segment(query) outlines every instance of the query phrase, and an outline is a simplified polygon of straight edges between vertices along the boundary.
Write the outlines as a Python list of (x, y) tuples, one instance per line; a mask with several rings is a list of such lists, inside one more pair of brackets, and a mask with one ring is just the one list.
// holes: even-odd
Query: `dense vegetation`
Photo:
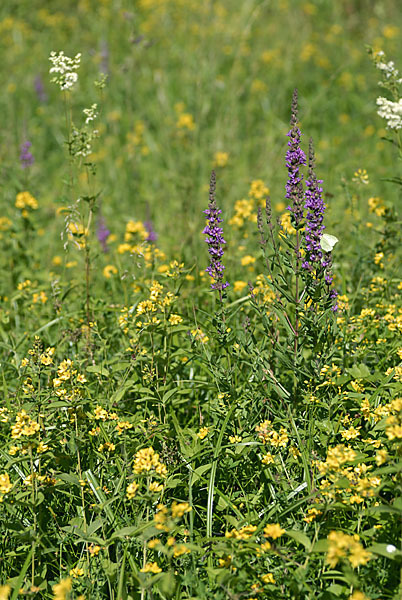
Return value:
[(78, 0), (66, 11), (65, 2), (35, 3), (19, 0), (0, 5), (0, 43), (3, 55), (0, 248), (0, 344), (2, 393), (0, 403), (0, 600), (28, 597), (55, 599), (192, 599), (397, 600), (402, 592), (401, 563), (402, 319), (398, 207), (401, 187), (402, 78), (391, 58), (400, 56), (402, 18), (395, 1), (319, 1)]

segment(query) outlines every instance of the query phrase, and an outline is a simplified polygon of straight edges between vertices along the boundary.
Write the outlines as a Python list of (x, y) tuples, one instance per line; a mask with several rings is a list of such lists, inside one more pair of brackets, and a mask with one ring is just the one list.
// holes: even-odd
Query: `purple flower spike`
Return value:
[(47, 95), (45, 91), (42, 79), (40, 75), (36, 75), (34, 82), (34, 86), (37, 97), (40, 103), (46, 103), (47, 101)]
[(223, 237), (223, 229), (219, 225), (224, 220), (219, 216), (222, 211), (217, 208), (215, 198), (216, 180), (215, 171), (212, 171), (210, 181), (209, 202), (208, 209), (203, 211), (206, 216), (207, 221), (207, 225), (202, 232), (207, 236), (205, 241), (208, 245), (208, 251), (210, 255), (210, 263), (206, 271), (214, 281), (210, 288), (222, 291), (229, 286), (229, 283), (223, 281), (223, 273), (225, 268), (221, 261), (224, 251), (223, 246), (227, 243)]
[(323, 225), (324, 213), (326, 207), (322, 198), (322, 189), (320, 186), (323, 180), (317, 180), (314, 170), (315, 157), (312, 139), (310, 137), (309, 150), (309, 168), (308, 177), (306, 181), (305, 202), (304, 207), (306, 210), (305, 237), (305, 245), (306, 255), (302, 266), (311, 272), (315, 268), (320, 267), (323, 256), (323, 252), (321, 248), (320, 242), (325, 225)]
[(289, 205), (287, 208), (291, 213), (293, 226), (297, 229), (300, 227), (303, 219), (303, 183), (302, 185), (303, 176), (300, 172), (300, 167), (306, 164), (306, 157), (300, 146), (301, 132), (297, 125), (298, 121), (298, 93), (296, 88), (293, 95), (291, 114), (291, 128), (287, 135), (290, 139), (288, 143), (288, 150), (286, 154), (286, 164), (288, 171), (288, 180), (286, 186), (286, 197), (289, 201)]
[(144, 226), (146, 230), (148, 233), (147, 241), (151, 243), (152, 243), (156, 242), (158, 238), (158, 234), (154, 231), (152, 221), (149, 220), (144, 222)]
[(25, 169), (29, 168), (34, 162), (34, 158), (32, 154), (29, 150), (32, 145), (30, 141), (26, 141), (21, 145), (20, 150), (20, 158), (21, 166), (24, 170)]
[(101, 216), (99, 219), (98, 223), (97, 234), (97, 238), (101, 245), (104, 253), (108, 253), (109, 249), (107, 245), (107, 239), (109, 236), (111, 232), (107, 229), (104, 218)]

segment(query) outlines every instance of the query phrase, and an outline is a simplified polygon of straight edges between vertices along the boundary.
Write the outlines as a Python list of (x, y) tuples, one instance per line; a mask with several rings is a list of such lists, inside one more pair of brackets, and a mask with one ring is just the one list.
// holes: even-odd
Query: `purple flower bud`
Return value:
[(300, 172), (300, 167), (306, 164), (306, 157), (300, 146), (301, 132), (297, 125), (298, 119), (298, 93), (296, 88), (293, 95), (291, 114), (291, 128), (287, 135), (290, 139), (288, 146), (289, 149), (286, 154), (286, 164), (288, 171), (288, 180), (286, 186), (286, 197), (290, 202), (287, 208), (291, 213), (292, 223), (296, 228), (300, 227), (303, 219), (303, 183), (302, 185), (303, 176)]

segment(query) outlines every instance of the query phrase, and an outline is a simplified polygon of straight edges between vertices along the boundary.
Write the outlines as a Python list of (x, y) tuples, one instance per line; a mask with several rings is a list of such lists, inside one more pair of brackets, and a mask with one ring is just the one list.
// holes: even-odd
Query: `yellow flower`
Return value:
[(216, 152), (214, 155), (214, 167), (224, 167), (227, 165), (229, 157), (229, 153), (225, 152)]
[(84, 575), (84, 571), (82, 568), (76, 567), (69, 571), (69, 574), (74, 578), (78, 578)]
[(108, 265), (104, 267), (103, 272), (104, 277), (109, 279), (110, 278), (111, 278), (113, 274), (117, 274), (118, 272), (117, 268), (113, 265)]
[(177, 128), (182, 129), (186, 129), (190, 131), (194, 130), (196, 126), (195, 127), (194, 119), (192, 115), (188, 113), (184, 113), (180, 115), (176, 124)]
[(31, 208), (32, 210), (36, 210), (38, 207), (38, 203), (36, 199), (27, 191), (23, 192), (20, 192), (16, 197), (15, 206), (20, 209), (23, 210), (27, 208)]
[(276, 539), (280, 537), (285, 533), (285, 529), (281, 528), (279, 524), (275, 523), (276, 524), (271, 524), (267, 525), (264, 529), (264, 536), (269, 538)]
[(256, 260), (256, 258), (250, 255), (247, 255), (241, 258), (241, 265), (244, 266), (248, 266), (254, 264)]
[(60, 266), (62, 263), (62, 258), (58, 255), (57, 255), (53, 257), (52, 262), (53, 266)]
[(209, 428), (205, 427), (201, 428), (197, 435), (200, 439), (201, 440), (202, 440), (207, 436), (209, 432)]
[(157, 574), (162, 572), (162, 570), (158, 565), (156, 562), (147, 562), (143, 568), (139, 571), (143, 573), (148, 573), (148, 572), (152, 573)]
[(246, 286), (247, 288), (247, 284), (246, 282), (241, 280), (236, 280), (238, 281), (235, 281), (233, 286), (234, 292), (241, 292)]
[(326, 560), (332, 569), (337, 565), (340, 560), (345, 559), (349, 560), (353, 568), (367, 564), (371, 557), (370, 553), (366, 551), (360, 543), (358, 535), (350, 536), (339, 531), (331, 531), (327, 538), (329, 543)]
[(176, 314), (171, 314), (169, 318), (169, 323), (172, 325), (176, 325), (182, 322), (183, 321), (182, 317)]
[(171, 509), (172, 518), (180, 518), (187, 512), (191, 512), (192, 508), (189, 504), (188, 502), (177, 503), (175, 500), (172, 504)]
[(10, 593), (12, 588), (8, 585), (4, 585), (0, 586), (0, 600), (8, 600), (9, 596)]
[(264, 583), (272, 583), (272, 584), (276, 583), (276, 581), (272, 573), (267, 573), (261, 577), (261, 579), (263, 582)]

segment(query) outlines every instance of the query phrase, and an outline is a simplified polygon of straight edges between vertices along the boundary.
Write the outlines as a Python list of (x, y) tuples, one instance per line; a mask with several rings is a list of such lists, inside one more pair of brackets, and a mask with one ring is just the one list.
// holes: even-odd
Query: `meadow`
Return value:
[(27, 598), (62, 600), (267, 600), (398, 600), (402, 594), (402, 332), (400, 215), (402, 184), (402, 14), (394, 0), (137, 0), (5, 1), (0, 4), (1, 85), (0, 354), (0, 600)]

